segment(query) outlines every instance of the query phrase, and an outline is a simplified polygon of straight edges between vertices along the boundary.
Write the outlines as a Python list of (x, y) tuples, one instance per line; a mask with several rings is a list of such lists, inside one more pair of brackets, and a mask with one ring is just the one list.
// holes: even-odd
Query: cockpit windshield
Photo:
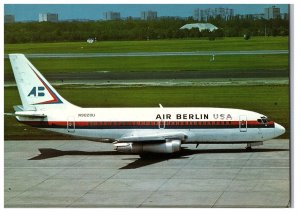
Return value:
[(262, 116), (262, 117), (259, 118), (261, 119), (257, 119), (258, 122), (263, 124), (267, 124), (269, 121), (267, 117), (266, 116)]

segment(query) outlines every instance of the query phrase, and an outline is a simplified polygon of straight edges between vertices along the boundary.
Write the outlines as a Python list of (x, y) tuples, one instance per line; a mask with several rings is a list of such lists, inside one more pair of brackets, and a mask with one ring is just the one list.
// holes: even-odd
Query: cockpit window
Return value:
[(267, 117), (263, 116), (259, 119), (257, 119), (257, 123), (258, 122), (262, 124), (267, 124), (269, 121)]
[(268, 122), (268, 118), (266, 117), (261, 117), (261, 121), (262, 119), (263, 123), (267, 123)]
[(261, 122), (259, 123), (268, 123), (268, 118), (264, 116), (262, 117), (261, 118)]

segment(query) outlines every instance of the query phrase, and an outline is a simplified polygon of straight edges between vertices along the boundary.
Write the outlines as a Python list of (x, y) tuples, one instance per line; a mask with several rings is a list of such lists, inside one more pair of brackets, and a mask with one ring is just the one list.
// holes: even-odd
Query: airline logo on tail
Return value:
[(52, 98), (52, 99), (45, 101), (33, 104), (35, 105), (40, 104), (50, 104), (63, 103), (60, 99), (51, 89), (43, 80), (34, 70), (29, 64), (28, 64), (31, 69), (39, 80), (43, 85), (44, 86), (34, 86), (31, 90), (28, 95), (28, 97), (45, 97), (45, 92), (48, 91), (48, 92)]
[(34, 97), (39, 96), (39, 97), (44, 96), (45, 96), (44, 89), (45, 91), (45, 87), (41, 86), (36, 86), (38, 87), (33, 87), (29, 94), (27, 95), (29, 96), (33, 95)]

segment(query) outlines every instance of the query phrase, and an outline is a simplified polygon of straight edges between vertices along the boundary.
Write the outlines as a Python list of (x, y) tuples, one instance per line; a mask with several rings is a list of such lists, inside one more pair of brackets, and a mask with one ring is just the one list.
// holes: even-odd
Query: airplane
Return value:
[(139, 154), (142, 158), (144, 155), (157, 153), (169, 154), (180, 152), (182, 144), (205, 144), (237, 144), (246, 143), (246, 149), (251, 150), (252, 146), (262, 145), (264, 141), (272, 139), (285, 133), (285, 128), (279, 124), (268, 120), (267, 116), (259, 113), (240, 109), (203, 107), (163, 107), (160, 103), (158, 107), (144, 108), (83, 108), (73, 105), (62, 97), (50, 84), (23, 54), (8, 54), (11, 64), (17, 85), (22, 104), (14, 107), (15, 112), (13, 114), (19, 122), (45, 130), (56, 132), (79, 137), (94, 141), (111, 142), (115, 147), (117, 152)]

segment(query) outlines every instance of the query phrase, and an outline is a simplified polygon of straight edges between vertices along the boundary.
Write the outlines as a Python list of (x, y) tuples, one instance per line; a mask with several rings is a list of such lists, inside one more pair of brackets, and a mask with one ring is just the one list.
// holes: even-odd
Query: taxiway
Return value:
[(289, 139), (277, 139), (265, 142), (263, 146), (255, 147), (252, 152), (245, 151), (245, 145), (214, 145), (202, 144), (196, 149), (195, 145), (187, 145), (188, 149), (184, 149), (180, 157), (172, 158), (140, 160), (138, 155), (128, 155), (115, 152), (111, 144), (99, 143), (78, 140), (54, 141), (45, 140), (35, 141), (5, 141), (4, 170), (4, 207), (11, 207), (290, 207), (290, 162)]
[[(81, 58), (114, 57), (135, 57), (162, 56), (196, 56), (219, 55), (259, 55), (282, 54), (287, 54), (290, 52), (287, 50), (249, 50), (247, 51), (204, 51), (182, 52), (140, 52), (118, 53), (46, 53), (30, 54), (26, 54), (27, 59), (28, 58)], [(8, 55), (5, 55), (5, 58), (8, 58)]]

